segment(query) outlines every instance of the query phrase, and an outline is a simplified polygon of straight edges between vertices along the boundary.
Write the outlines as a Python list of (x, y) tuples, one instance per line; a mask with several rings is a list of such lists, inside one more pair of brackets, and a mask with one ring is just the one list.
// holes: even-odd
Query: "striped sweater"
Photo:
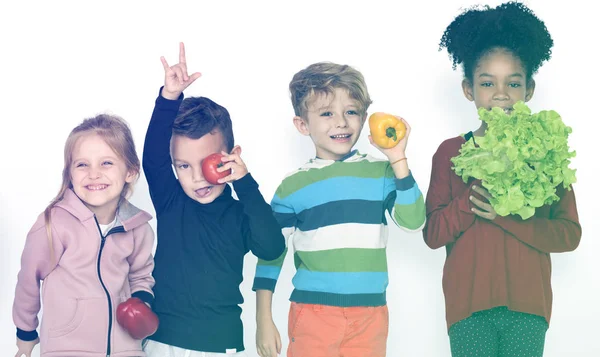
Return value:
[[(386, 210), (394, 222), (402, 229), (413, 232), (422, 230), (425, 222), (425, 206), (423, 196), (412, 175), (402, 179), (396, 179), (389, 162), (353, 151), (345, 158), (340, 161), (313, 159), (286, 177), (278, 188), (271, 203), (274, 214), (280, 225), (288, 247), (293, 246), (296, 273), (293, 279), (294, 290), (290, 299), (295, 302), (336, 306), (381, 306), (386, 304), (385, 294), (388, 281), (386, 250), (388, 231)], [(258, 260), (253, 290), (274, 290), (288, 248), (278, 259), (272, 261)]]

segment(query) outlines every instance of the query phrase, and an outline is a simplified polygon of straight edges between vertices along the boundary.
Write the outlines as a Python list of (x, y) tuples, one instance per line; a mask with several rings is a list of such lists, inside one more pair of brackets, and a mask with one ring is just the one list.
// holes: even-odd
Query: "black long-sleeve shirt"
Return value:
[(159, 93), (146, 136), (143, 155), (143, 169), (149, 185), (150, 193), (157, 217), (157, 236), (158, 244), (155, 256), (154, 285), (155, 300), (153, 308), (159, 318), (159, 330), (149, 339), (190, 350), (224, 353), (229, 350), (244, 351), (243, 330), (240, 305), (243, 301), (239, 286), (243, 279), (243, 261), (248, 250), (261, 259), (272, 260), (281, 255), (285, 248), (285, 243), (280, 227), (274, 218), (269, 204), (265, 202), (256, 182), (249, 173), (232, 184), (240, 201), (234, 199), (228, 184), (220, 196), (208, 204), (201, 204), (186, 195), (172, 171), (170, 152), (170, 142), (173, 124), (183, 97), (173, 100), (164, 99)]

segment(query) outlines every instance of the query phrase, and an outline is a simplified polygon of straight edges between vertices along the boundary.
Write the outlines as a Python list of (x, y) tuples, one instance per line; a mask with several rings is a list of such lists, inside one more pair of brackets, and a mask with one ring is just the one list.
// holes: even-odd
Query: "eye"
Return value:
[(88, 165), (84, 163), (78, 163), (74, 166), (76, 166), (76, 168), (86, 167)]
[(329, 112), (324, 112), (320, 114), (320, 116), (327, 117), (329, 117), (333, 115), (333, 113)]
[(185, 169), (189, 168), (189, 165), (187, 164), (180, 164), (176, 166), (179, 169)]
[(489, 82), (484, 82), (480, 84), (480, 86), (485, 87), (489, 87), (493, 86), (493, 83)]
[(511, 83), (510, 82), (509, 87), (514, 88), (518, 88), (522, 86), (521, 83)]
[(349, 110), (345, 113), (348, 115), (352, 115), (355, 116), (359, 115), (357, 111), (355, 110)]
[(114, 164), (110, 161), (105, 161), (101, 164), (104, 166), (109, 166)]

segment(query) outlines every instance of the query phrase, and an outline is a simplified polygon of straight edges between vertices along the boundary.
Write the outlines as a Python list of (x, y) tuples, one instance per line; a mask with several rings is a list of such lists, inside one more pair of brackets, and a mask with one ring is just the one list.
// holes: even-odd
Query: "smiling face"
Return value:
[(340, 88), (335, 88), (331, 94), (317, 93), (307, 102), (307, 110), (304, 118), (299, 116), (294, 117), (294, 123), (300, 133), (311, 137), (316, 149), (316, 156), (323, 159), (332, 160), (339, 160), (350, 152), (357, 141), (365, 121), (366, 115), (361, 115), (358, 103), (350, 97), (347, 90)]
[(511, 53), (503, 49), (496, 49), (481, 57), (474, 72), (472, 84), (467, 78), (463, 82), (463, 90), (466, 98), (475, 103), (477, 109), (481, 108), (490, 109), (493, 107), (499, 107), (508, 112), (512, 111), (513, 105), (519, 101), (528, 102), (533, 95), (534, 89), (534, 81), (526, 79), (526, 72), (520, 60)]
[(134, 181), (137, 173), (128, 171), (125, 161), (117, 155), (101, 136), (94, 134), (86, 134), (77, 139), (73, 148), (70, 170), (71, 183), (73, 190), (83, 202), (96, 216), (109, 221), (113, 219), (125, 185)]

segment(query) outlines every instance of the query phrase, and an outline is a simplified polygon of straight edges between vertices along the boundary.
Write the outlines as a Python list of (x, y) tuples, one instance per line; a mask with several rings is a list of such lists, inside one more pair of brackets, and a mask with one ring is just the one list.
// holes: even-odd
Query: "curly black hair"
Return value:
[(472, 83), (475, 69), (480, 59), (491, 51), (498, 48), (506, 49), (522, 61), (528, 81), (535, 74), (543, 62), (550, 59), (552, 51), (553, 41), (544, 23), (524, 4), (512, 1), (500, 5), (495, 8), (475, 6), (465, 10), (446, 28), (439, 45), (439, 50), (446, 48), (453, 63), (453, 70), (458, 65), (462, 64), (465, 78)]

